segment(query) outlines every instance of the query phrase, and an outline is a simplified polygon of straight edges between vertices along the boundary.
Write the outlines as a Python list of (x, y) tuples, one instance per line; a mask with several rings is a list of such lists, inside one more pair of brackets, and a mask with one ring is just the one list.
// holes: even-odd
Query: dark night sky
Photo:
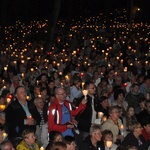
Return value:
[[(131, 0), (62, 0), (62, 1), (59, 18), (66, 18), (64, 19), (71, 18), (77, 18), (81, 15), (96, 15), (101, 11), (106, 11), (107, 7), (104, 3), (107, 1), (109, 2), (109, 10), (120, 9), (124, 8), (129, 9)], [(7, 18), (11, 21), (9, 22), (19, 19), (26, 20), (31, 20), (36, 19), (40, 20), (43, 19), (47, 19), (48, 16), (50, 12), (51, 6), (51, 0), (6, 0), (1, 0), (0, 5), (3, 1), (7, 2), (7, 8), (5, 12), (7, 13)], [(142, 20), (140, 21), (146, 20), (150, 20), (149, 13), (150, 15), (150, 10), (149, 8), (150, 4), (150, 0), (133, 0), (135, 6), (139, 6), (140, 8), (139, 16)], [(2, 12), (0, 16), (2, 19), (3, 14)], [(68, 13), (70, 16), (72, 17), (68, 17)], [(71, 2), (69, 6), (69, 1)]]

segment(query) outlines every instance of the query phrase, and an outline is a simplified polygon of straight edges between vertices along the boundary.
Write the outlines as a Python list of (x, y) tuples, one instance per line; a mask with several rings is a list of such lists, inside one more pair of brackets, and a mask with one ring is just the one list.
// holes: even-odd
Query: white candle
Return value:
[(44, 150), (44, 147), (41, 147), (40, 150)]
[(106, 147), (109, 148), (112, 146), (112, 141), (106, 141)]
[(83, 90), (82, 92), (85, 97), (85, 100), (87, 98), (86, 95), (87, 97), (88, 91), (89, 90)]
[(120, 126), (121, 135), (124, 135), (124, 127), (125, 126), (121, 125)]
[(7, 103), (10, 103), (11, 99), (9, 98), (6, 99)]
[(98, 112), (98, 118), (101, 119), (103, 117), (104, 113), (102, 112)]
[(7, 133), (3, 133), (3, 138), (4, 140), (7, 136)]

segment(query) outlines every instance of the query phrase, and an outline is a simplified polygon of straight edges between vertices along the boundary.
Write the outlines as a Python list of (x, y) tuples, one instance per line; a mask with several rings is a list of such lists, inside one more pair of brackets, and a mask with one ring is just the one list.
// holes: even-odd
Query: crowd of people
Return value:
[(15, 26), (9, 26), (5, 27), (5, 34), (0, 39), (0, 140), (0, 149), (5, 150), (15, 149), (20, 150), (36, 150), (40, 149), (53, 150), (59, 149), (68, 150), (146, 150), (150, 147), (150, 45), (150, 41), (149, 37), (150, 31), (150, 26), (146, 23), (134, 23), (134, 20), (131, 27), (126, 21), (126, 11), (118, 12), (113, 16), (108, 25), (102, 13), (99, 16), (86, 18), (81, 18), (77, 21), (72, 21), (69, 30), (65, 26), (65, 22), (58, 20), (54, 34), (54, 38), (51, 51), (44, 51), (44, 41), (47, 31), (47, 21), (33, 21), (27, 25), (18, 20)]

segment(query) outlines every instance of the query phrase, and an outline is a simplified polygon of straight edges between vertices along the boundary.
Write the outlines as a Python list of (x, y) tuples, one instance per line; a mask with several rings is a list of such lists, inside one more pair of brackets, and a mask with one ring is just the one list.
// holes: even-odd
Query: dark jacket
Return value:
[(97, 147), (93, 146), (91, 141), (90, 136), (86, 137), (85, 139), (79, 148), (79, 150), (105, 150), (105, 147), (103, 142), (101, 141), (97, 142)]
[[(8, 105), (8, 107), (6, 109), (6, 124), (8, 127), (8, 134), (9, 138), (20, 137), (21, 137), (22, 133), (22, 132), (24, 129), (29, 128), (35, 129), (34, 126), (29, 126), (24, 124), (24, 119), (28, 118), (27, 117), (25, 112), (23, 108), (19, 102), (17, 101), (19, 100), (16, 100), (14, 101)], [(29, 107), (28, 103), (27, 101), (28, 109)]]
[[(41, 116), (36, 107), (35, 108), (31, 110), (32, 117), (36, 120), (36, 125), (40, 125), (41, 119), (42, 119)], [(43, 115), (44, 121), (46, 124), (47, 120), (47, 110), (43, 108)]]
[[(76, 117), (76, 119), (78, 122), (78, 129), (84, 132), (89, 132), (91, 126), (92, 116), (92, 99), (91, 97), (87, 95), (87, 101), (86, 106), (83, 112), (78, 114)], [(97, 100), (95, 97), (94, 102), (94, 107), (96, 111), (97, 109)], [(82, 97), (81, 96), (81, 100), (78, 101), (80, 101), (84, 98)]]
[(135, 146), (139, 149), (137, 150), (147, 150), (148, 148), (149, 145), (150, 147), (150, 140), (146, 141), (145, 141), (143, 136), (141, 134), (139, 138), (142, 143), (139, 145), (138, 139), (136, 138), (132, 132), (130, 132), (125, 138), (122, 143), (122, 145), (126, 147), (131, 146)]

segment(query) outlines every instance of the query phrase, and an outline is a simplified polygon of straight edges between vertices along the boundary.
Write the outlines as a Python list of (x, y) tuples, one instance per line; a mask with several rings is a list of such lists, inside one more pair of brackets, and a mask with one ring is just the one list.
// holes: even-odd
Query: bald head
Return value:
[(59, 103), (63, 102), (66, 98), (66, 93), (64, 89), (60, 87), (57, 87), (55, 90), (55, 96)]

